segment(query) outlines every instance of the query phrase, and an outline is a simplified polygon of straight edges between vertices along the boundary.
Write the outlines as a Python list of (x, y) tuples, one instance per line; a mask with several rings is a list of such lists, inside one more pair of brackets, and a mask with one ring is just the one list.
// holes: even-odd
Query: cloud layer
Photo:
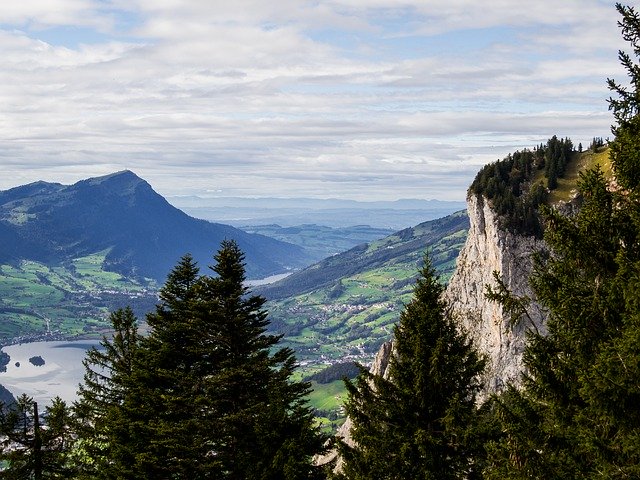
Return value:
[(225, 196), (307, 196), (370, 199), (420, 198), (463, 199), (468, 184), (482, 164), (498, 159), (517, 148), (536, 145), (553, 134), (572, 137), (575, 143), (610, 134), (605, 78), (625, 79), (617, 60), (617, 49), (626, 48), (619, 36), (614, 2), (591, 0), (493, 1), (490, 6), (471, 0), (384, 0), (282, 1), (118, 0), (34, 0), (0, 5), (0, 45), (3, 61), (0, 71), (0, 190), (39, 179), (66, 183), (127, 168), (141, 175), (163, 195), (219, 193)]

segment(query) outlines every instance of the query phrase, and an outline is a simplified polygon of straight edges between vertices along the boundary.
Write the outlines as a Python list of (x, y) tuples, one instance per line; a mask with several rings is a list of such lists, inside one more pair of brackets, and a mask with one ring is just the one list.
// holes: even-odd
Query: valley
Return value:
[[(405, 303), (409, 300), (423, 255), (428, 250), (445, 283), (453, 271), (457, 255), (464, 242), (469, 223), (464, 211), (397, 231), (389, 228), (360, 225), (349, 226), (253, 224), (243, 230), (190, 218), (164, 201), (141, 179), (128, 171), (66, 186), (41, 182), (0, 193), (0, 233), (6, 240), (0, 251), (0, 345), (61, 340), (97, 339), (110, 332), (109, 313), (129, 305), (140, 321), (141, 331), (146, 332), (145, 314), (155, 308), (164, 272), (171, 256), (179, 259), (178, 248), (195, 248), (201, 268), (208, 263), (203, 252), (208, 237), (209, 259), (216, 249), (216, 235), (239, 235), (240, 242), (248, 242), (247, 269), (252, 291), (267, 298), (271, 332), (284, 335), (281, 344), (293, 348), (300, 366), (297, 376), (303, 379), (340, 362), (369, 363), (380, 344), (389, 339)], [(327, 382), (312, 381), (313, 391), (309, 399), (324, 428), (334, 430), (344, 419), (341, 409), (344, 386), (339, 376)], [(168, 240), (157, 240), (158, 225), (171, 232)], [(260, 272), (276, 282), (267, 284), (256, 278)], [(370, 209), (365, 218), (374, 221), (379, 212)], [(257, 258), (259, 249), (269, 249), (269, 256)], [(445, 202), (435, 205), (442, 210), (454, 206)], [(420, 205), (405, 201), (404, 208)], [(180, 230), (188, 241), (180, 241)], [(94, 205), (87, 209), (89, 196)]]
[(351, 359), (367, 364), (381, 344), (392, 336), (392, 328), (404, 306), (411, 296), (424, 253), (428, 250), (445, 283), (453, 272), (457, 255), (466, 238), (468, 220), (465, 213), (459, 212), (444, 218), (427, 222), (331, 257), (275, 283), (253, 289), (269, 300), (267, 306), (273, 330), (284, 335), (283, 344), (293, 347), (305, 371), (313, 371), (336, 362)]

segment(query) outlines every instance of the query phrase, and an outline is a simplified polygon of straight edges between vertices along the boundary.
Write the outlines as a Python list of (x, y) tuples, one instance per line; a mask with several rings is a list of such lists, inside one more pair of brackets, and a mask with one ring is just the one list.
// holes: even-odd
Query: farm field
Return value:
[(65, 338), (97, 336), (108, 329), (107, 319), (110, 311), (129, 305), (140, 315), (152, 308), (156, 301), (157, 284), (151, 280), (140, 282), (105, 270), (104, 263), (107, 251), (78, 258), (61, 265), (49, 265), (25, 259), (16, 265), (0, 265), (0, 340), (3, 344), (49, 338)]

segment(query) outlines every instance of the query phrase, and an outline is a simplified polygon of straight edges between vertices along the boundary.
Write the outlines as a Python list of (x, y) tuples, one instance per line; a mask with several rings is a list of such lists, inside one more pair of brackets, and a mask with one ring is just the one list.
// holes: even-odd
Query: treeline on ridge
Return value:
[(509, 154), (505, 159), (491, 163), (482, 168), (475, 178), (469, 189), (469, 194), (482, 195), (490, 201), (494, 210), (502, 219), (502, 227), (509, 231), (542, 238), (542, 228), (538, 214), (538, 207), (547, 201), (549, 192), (557, 188), (559, 178), (563, 177), (570, 162), (574, 161), (578, 154), (569, 138), (560, 139), (555, 135), (544, 144), (540, 144), (532, 150), (526, 149)]

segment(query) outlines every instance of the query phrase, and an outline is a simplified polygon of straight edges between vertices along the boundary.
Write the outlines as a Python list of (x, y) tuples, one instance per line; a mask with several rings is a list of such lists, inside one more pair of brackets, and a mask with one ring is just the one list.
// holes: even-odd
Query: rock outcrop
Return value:
[[(476, 347), (489, 358), (485, 381), (485, 394), (499, 391), (509, 382), (518, 384), (523, 367), (522, 359), (525, 343), (525, 331), (534, 328), (545, 333), (545, 314), (535, 302), (528, 280), (533, 268), (532, 254), (544, 248), (544, 242), (533, 237), (517, 235), (501, 229), (499, 219), (483, 196), (471, 195), (468, 199), (468, 208), (470, 228), (466, 243), (458, 257), (456, 269), (445, 292), (445, 297), (453, 311), (453, 315), (472, 338)], [(528, 309), (529, 317), (512, 326), (508, 315), (499, 304), (486, 298), (486, 285), (495, 286), (493, 272), (497, 272), (508, 289), (517, 297), (527, 296), (533, 300)]]

